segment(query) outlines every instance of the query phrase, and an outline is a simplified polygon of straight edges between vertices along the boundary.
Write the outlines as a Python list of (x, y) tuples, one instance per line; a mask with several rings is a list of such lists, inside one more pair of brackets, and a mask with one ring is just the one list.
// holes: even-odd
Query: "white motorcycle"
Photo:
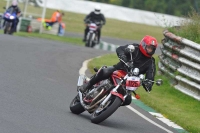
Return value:
[(99, 22), (95, 22), (94, 24), (94, 22), (90, 22), (90, 23), (86, 25), (89, 27), (89, 32), (87, 33), (85, 46), (88, 47), (94, 47), (98, 42), (98, 32), (97, 31), (99, 27), (100, 29), (101, 25)]

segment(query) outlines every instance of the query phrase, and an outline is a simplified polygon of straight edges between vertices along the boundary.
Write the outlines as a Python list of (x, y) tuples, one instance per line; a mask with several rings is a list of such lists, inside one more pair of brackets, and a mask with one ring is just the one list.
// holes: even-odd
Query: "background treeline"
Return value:
[(115, 5), (127, 7), (137, 9), (143, 10), (150, 11), (167, 14), (178, 16), (184, 16), (188, 15), (188, 11), (189, 13), (192, 9), (192, 8), (199, 12), (200, 2), (200, 0), (88, 0), (91, 1), (100, 2), (109, 4), (113, 4)]

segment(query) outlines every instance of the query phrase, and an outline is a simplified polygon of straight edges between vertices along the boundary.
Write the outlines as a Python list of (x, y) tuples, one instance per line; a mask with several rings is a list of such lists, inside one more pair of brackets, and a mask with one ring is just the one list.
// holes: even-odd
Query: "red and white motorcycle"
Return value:
[(98, 42), (98, 32), (97, 31), (99, 27), (100, 29), (101, 25), (99, 22), (90, 22), (86, 25), (89, 27), (89, 32), (87, 33), (85, 46), (88, 47), (94, 47)]
[[(90, 113), (91, 113), (91, 122), (97, 124), (103, 121), (109, 117), (111, 115), (121, 106), (126, 102), (126, 97), (134, 93), (136, 98), (139, 99), (139, 95), (134, 92), (140, 87), (142, 83), (148, 81), (144, 79), (144, 75), (142, 74), (139, 75), (139, 70), (138, 68), (130, 67), (130, 65), (128, 69), (127, 67), (127, 71), (121, 70), (114, 71), (109, 78), (99, 82), (99, 83), (95, 84), (92, 88), (83, 93), (79, 91), (79, 87), (89, 81), (87, 77), (84, 75), (80, 75), (78, 79), (78, 82), (77, 87), (78, 93), (72, 101), (70, 105), (70, 109), (72, 113), (76, 114), (80, 114), (86, 110)], [(148, 82), (155, 82), (158, 86), (162, 84), (162, 79), (158, 79), (157, 81), (151, 81), (149, 79)], [(96, 73), (97, 72), (101, 70), (94, 69)], [(127, 66), (129, 65), (125, 63)], [(105, 67), (105, 66), (101, 68), (101, 69)], [(124, 60), (119, 59), (122, 61)]]

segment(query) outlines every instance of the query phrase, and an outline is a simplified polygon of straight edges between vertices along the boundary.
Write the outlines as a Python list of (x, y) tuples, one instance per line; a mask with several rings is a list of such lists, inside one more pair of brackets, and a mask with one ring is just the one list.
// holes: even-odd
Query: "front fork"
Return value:
[(106, 97), (100, 105), (101, 106), (105, 106), (105, 105), (111, 97), (113, 95), (114, 95), (122, 99), (123, 102), (124, 100), (125, 99), (127, 95), (123, 96), (123, 95), (117, 92), (118, 88), (120, 87), (127, 77), (127, 75), (122, 79), (121, 80), (116, 87), (112, 89), (111, 93)]

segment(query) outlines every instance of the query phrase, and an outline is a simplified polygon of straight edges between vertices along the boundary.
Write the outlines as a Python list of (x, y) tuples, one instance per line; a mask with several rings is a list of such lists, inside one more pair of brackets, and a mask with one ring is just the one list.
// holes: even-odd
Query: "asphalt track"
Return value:
[[(86, 112), (80, 115), (75, 115), (70, 112), (69, 108), (69, 104), (76, 94), (76, 87), (78, 75), (83, 62), (88, 59), (111, 52), (77, 46), (59, 42), (34, 38), (27, 38), (0, 34), (0, 111), (0, 132), (3, 133), (103, 133), (152, 133), (165, 133), (166, 131), (147, 121), (126, 107), (120, 107), (113, 115), (103, 122), (97, 125), (90, 122), (90, 114)], [(177, 131), (158, 120), (147, 112), (132, 104), (130, 106), (164, 128), (172, 132), (176, 133)]]

